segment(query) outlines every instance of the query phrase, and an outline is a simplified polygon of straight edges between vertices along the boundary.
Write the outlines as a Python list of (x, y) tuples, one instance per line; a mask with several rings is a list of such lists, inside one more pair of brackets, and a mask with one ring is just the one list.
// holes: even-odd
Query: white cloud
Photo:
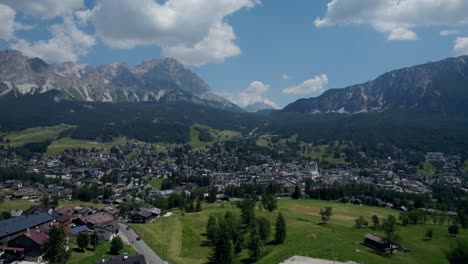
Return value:
[(129, 1), (121, 0), (98, 0), (91, 16), (98, 36), (108, 45), (115, 48), (131, 48), (141, 45), (156, 45), (162, 48), (164, 55), (174, 57), (188, 64), (200, 65), (212, 62), (218, 63), (229, 57), (235, 56), (241, 53), (240, 48), (233, 42), (236, 38), (233, 28), (224, 21), (224, 17), (244, 8), (251, 8), (258, 4), (259, 0), (200, 0), (196, 1), (178, 0), (168, 0), (162, 3), (152, 0)]
[(63, 18), (63, 23), (59, 24), (53, 24), (50, 28), (53, 37), (46, 41), (42, 40), (32, 43), (29, 42), (23, 39), (20, 39), (10, 45), (11, 49), (16, 49), (22, 51), (26, 56), (35, 57), (39, 57), (45, 60), (58, 62), (73, 61), (77, 61), (79, 57), (88, 53), (89, 48), (95, 45), (95, 38), (78, 29), (75, 24), (74, 20), (69, 16)]
[(8, 5), (17, 11), (32, 16), (46, 19), (50, 19), (55, 17), (67, 15), (74, 11), (84, 7), (84, 0), (34, 0), (30, 1), (22, 0), (0, 0), (0, 3), (4, 3)]
[(286, 81), (287, 80), (291, 77), (288, 76), (288, 74), (284, 73), (283, 72), (282, 79)]
[(460, 30), (451, 29), (449, 30), (441, 30), (440, 33), (441, 36), (445, 36), (456, 35), (460, 33)]
[(14, 28), (16, 31), (23, 30), (30, 30), (34, 28), (35, 27), (34, 25), (24, 24), (20, 22), (19, 23), (18, 21), (14, 23)]
[(378, 31), (387, 34), (387, 39), (392, 40), (414, 40), (418, 39), (417, 35), (414, 31), (414, 28), (428, 26), (451, 26), (464, 25), (468, 24), (468, 1), (464, 0), (449, 0), (445, 1), (437, 0), (403, 0), (399, 1), (395, 0), (333, 0), (328, 4), (326, 17), (321, 18), (317, 18), (314, 23), (318, 27), (331, 26), (339, 24), (368, 24)]
[(455, 42), (454, 51), (455, 55), (459, 56), (464, 55), (468, 55), (468, 37), (460, 37), (455, 40)]
[(278, 105), (269, 99), (263, 97), (263, 94), (269, 90), (270, 88), (269, 84), (265, 84), (260, 81), (254, 81), (250, 83), (248, 87), (239, 94), (238, 99), (234, 99), (235, 102), (242, 107), (243, 107), (256, 103), (262, 103), (270, 106), (275, 109), (277, 109), (280, 107)]
[(309, 79), (296, 86), (292, 86), (285, 89), (284, 88), (282, 92), (286, 94), (291, 94), (302, 95), (320, 92), (323, 91), (328, 83), (328, 79), (327, 75), (323, 74), (310, 79)]
[(16, 16), (15, 10), (6, 5), (0, 4), (0, 39), (9, 40), (14, 37), (14, 26), (15, 14)]

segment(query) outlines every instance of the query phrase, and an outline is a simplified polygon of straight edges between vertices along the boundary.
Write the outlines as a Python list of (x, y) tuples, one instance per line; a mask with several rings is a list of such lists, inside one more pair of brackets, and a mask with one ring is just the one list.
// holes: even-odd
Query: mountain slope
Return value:
[(61, 98), (91, 102), (166, 102), (176, 100), (183, 100), (225, 109), (240, 111), (239, 107), (225, 99), (212, 93), (208, 85), (194, 73), (187, 69), (176, 60), (171, 58), (146, 60), (135, 67), (131, 67), (124, 63), (115, 63), (96, 67), (72, 63), (66, 63), (50, 65), (38, 58), (30, 58), (23, 56), (21, 52), (12, 50), (0, 51), (0, 95), (13, 94), (17, 96), (42, 93), (52, 90), (61, 91)]
[(332, 89), (317, 97), (306, 99), (300, 99), (286, 106), (283, 111), (288, 112), (313, 113), (345, 113), (380, 112), (393, 110), (408, 111), (431, 114), (464, 115), (468, 114), (468, 55), (456, 58), (450, 58), (442, 61), (420, 65), (393, 71), (384, 74), (374, 80), (342, 89)]

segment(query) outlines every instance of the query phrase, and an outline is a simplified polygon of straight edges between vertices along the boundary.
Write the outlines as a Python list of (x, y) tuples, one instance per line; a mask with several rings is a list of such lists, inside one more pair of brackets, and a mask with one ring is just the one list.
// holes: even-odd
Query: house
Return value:
[(24, 234), (29, 230), (37, 227), (41, 228), (42, 226), (50, 224), (54, 220), (51, 216), (46, 213), (39, 213), (41, 214), (36, 214), (28, 216), (20, 216), (7, 219), (0, 222), (0, 246), (7, 247), (8, 242)]
[(95, 225), (97, 224), (110, 222), (115, 220), (114, 219), (113, 216), (105, 212), (98, 212), (90, 215), (86, 215), (79, 218), (80, 222), (85, 225), (86, 225), (91, 228)]
[(48, 239), (48, 235), (38, 229), (33, 229), (20, 236), (19, 236), (12, 240), (8, 242), (8, 247), (16, 248), (20, 248), (24, 249), (23, 257), (36, 257), (40, 256), (44, 245)]
[(71, 228), (66, 232), (69, 234), (74, 235), (78, 235), (79, 233), (86, 232), (90, 232), (91, 230), (85, 225), (82, 225), (78, 226)]
[(132, 223), (146, 223), (152, 220), (152, 213), (148, 211), (142, 210), (134, 210), (129, 213), (128, 217)]
[(117, 235), (119, 228), (119, 224), (115, 221), (111, 221), (109, 222), (96, 224), (93, 229), (97, 233), (98, 237), (104, 240), (110, 241), (111, 240)]
[(140, 255), (135, 255), (127, 256), (129, 255), (119, 256), (114, 256), (110, 258), (95, 262), (97, 264), (145, 264), (147, 263), (145, 259), (144, 255), (138, 254)]
[(46, 213), (50, 215), (53, 213), (53, 207), (51, 206), (37, 205), (33, 205), (35, 206), (32, 206), (23, 213), (28, 216), (30, 215), (37, 214)]
[(392, 243), (384, 238), (380, 237), (375, 234), (371, 234), (369, 233), (364, 236), (364, 240), (362, 244), (377, 251), (385, 253), (389, 253), (392, 249), (395, 250), (401, 249), (401, 246), (397, 244)]
[(71, 205), (69, 206), (65, 206), (56, 210), (54, 213), (54, 216), (55, 220), (61, 224), (71, 223), (69, 222), (71, 222), (75, 212), (74, 209), (75, 206)]

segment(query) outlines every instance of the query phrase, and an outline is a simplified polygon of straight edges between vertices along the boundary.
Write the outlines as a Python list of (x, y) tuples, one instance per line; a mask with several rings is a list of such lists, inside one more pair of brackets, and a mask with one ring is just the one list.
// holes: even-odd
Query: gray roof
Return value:
[(42, 224), (52, 221), (54, 219), (46, 213), (41, 213), (39, 214), (35, 214), (28, 216), (20, 216), (7, 219), (0, 222), (0, 238), (31, 228), (35, 227)]

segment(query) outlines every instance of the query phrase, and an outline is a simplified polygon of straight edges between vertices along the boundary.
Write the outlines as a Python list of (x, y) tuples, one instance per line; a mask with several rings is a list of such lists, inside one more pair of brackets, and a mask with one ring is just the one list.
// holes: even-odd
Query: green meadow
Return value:
[[(357, 229), (353, 227), (357, 217), (362, 216), (370, 222), (371, 216), (375, 214), (382, 218), (390, 214), (398, 216), (398, 211), (388, 209), (337, 203), (315, 200), (278, 200), (278, 210), (271, 213), (256, 208), (256, 215), (268, 217), (273, 225), (278, 212), (284, 213), (287, 223), (287, 239), (283, 245), (265, 245), (263, 249), (263, 256), (257, 263), (278, 263), (294, 255), (298, 255), (345, 261), (354, 261), (364, 263), (448, 263), (445, 258), (445, 252), (457, 239), (448, 235), (447, 225), (435, 225), (431, 224), (402, 226), (398, 226), (398, 233), (402, 240), (402, 245), (411, 251), (407, 253), (397, 252), (391, 257), (381, 255), (361, 245), (364, 235), (369, 232), (376, 233), (371, 228)], [(222, 215), (229, 210), (239, 215), (241, 211), (228, 203), (218, 204), (203, 204), (203, 212), (182, 214), (177, 210), (173, 211), (173, 215), (169, 217), (163, 217), (150, 224), (137, 224), (131, 225), (134, 229), (158, 255), (168, 262), (179, 264), (205, 263), (210, 254), (211, 247), (207, 245), (205, 230), (207, 220), (210, 215)], [(330, 222), (322, 225), (319, 213), (320, 207), (333, 206), (333, 215)], [(433, 228), (435, 237), (430, 241), (425, 241), (424, 236), (427, 228)], [(457, 238), (468, 241), (468, 230), (461, 230)], [(248, 251), (244, 249), (240, 255), (241, 261), (247, 259)]]

